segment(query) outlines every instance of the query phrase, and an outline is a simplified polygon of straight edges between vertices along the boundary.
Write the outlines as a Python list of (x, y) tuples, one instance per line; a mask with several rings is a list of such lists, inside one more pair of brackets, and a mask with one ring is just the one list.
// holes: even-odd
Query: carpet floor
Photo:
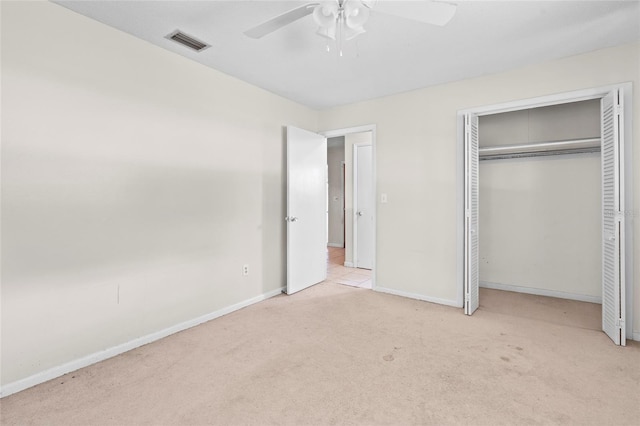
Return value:
[(524, 425), (535, 424), (640, 425), (640, 344), (631, 341), (627, 347), (617, 347), (598, 328), (600, 306), (482, 289), (480, 309), (471, 317), (463, 315), (462, 310), (332, 283), (323, 283), (291, 296), (279, 296), (2, 399), (0, 403), (2, 425), (248, 425), (289, 424), (295, 425), (370, 424), (410, 425), (415, 424)]

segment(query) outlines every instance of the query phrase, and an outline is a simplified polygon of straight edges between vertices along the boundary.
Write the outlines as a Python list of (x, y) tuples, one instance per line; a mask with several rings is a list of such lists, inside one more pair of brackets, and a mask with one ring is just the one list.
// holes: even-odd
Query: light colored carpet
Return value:
[[(483, 306), (471, 317), (464, 316), (461, 310), (326, 282), (292, 296), (282, 295), (1, 400), (2, 425), (69, 425), (306, 424), (462, 424), (485, 425), (549, 424), (640, 425), (640, 344), (632, 342), (625, 348), (615, 347), (602, 332), (563, 321), (567, 313), (548, 321), (546, 298), (482, 290)], [(503, 303), (519, 303), (519, 308), (510, 311), (499, 302), (503, 296)], [(521, 297), (536, 299), (537, 303), (522, 304)]]

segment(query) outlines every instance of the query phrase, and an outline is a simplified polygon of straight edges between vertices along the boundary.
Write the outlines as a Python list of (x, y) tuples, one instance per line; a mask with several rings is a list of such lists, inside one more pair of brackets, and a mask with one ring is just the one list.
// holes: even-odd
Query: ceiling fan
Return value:
[(318, 27), (317, 34), (336, 41), (341, 55), (341, 45), (343, 40), (350, 40), (365, 32), (364, 26), (368, 19), (371, 12), (390, 15), (434, 25), (443, 26), (449, 22), (455, 13), (456, 5), (444, 2), (423, 0), (404, 1), (388, 0), (326, 0), (302, 5), (270, 19), (244, 32), (247, 37), (258, 39), (311, 14)]

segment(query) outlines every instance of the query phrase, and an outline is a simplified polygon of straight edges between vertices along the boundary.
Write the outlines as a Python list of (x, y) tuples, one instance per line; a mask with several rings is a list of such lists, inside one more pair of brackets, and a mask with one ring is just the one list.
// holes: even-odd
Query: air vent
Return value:
[(184, 33), (179, 30), (176, 30), (165, 37), (168, 39), (172, 40), (198, 52), (206, 49), (211, 46)]

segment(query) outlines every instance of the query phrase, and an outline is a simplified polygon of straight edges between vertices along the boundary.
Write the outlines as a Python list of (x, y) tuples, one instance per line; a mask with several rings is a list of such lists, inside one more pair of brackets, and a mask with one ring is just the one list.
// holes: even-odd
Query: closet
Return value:
[(478, 117), (479, 153), (479, 286), (483, 287), (598, 303), (602, 301), (601, 222), (602, 206), (600, 136), (600, 98), (584, 101), (515, 111)]
[(461, 183), (459, 191), (459, 274), (462, 290), (460, 300), (466, 315), (472, 315), (479, 305), (480, 285), (497, 288), (601, 303), (602, 330), (619, 346), (632, 336), (633, 312), (633, 220), (628, 220), (633, 204), (631, 116), (632, 90), (630, 82), (622, 84), (484, 106), (458, 112)]

